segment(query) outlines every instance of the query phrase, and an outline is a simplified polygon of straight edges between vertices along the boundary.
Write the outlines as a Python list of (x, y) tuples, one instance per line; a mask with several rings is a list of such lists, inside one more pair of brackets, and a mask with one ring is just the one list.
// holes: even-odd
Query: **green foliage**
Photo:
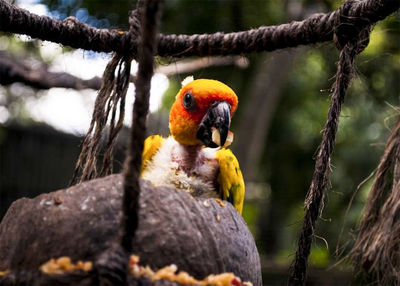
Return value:
[(177, 92), (180, 88), (180, 84), (178, 81), (174, 80), (170, 80), (168, 89), (166, 90), (162, 98), (161, 110), (166, 111), (164, 112), (169, 112), (170, 109), (172, 105), (175, 100), (175, 95), (176, 97)]
[[(331, 259), (329, 250), (323, 245), (313, 245), (313, 246), (310, 253), (309, 260), (309, 265), (311, 266), (323, 268), (328, 266), (330, 262), (330, 258)], [(287, 248), (280, 251), (276, 254), (275, 260), (275, 264), (285, 266), (291, 263), (293, 259), (293, 254), (295, 253), (296, 249), (292, 247), (293, 248)]]
[(257, 229), (256, 224), (257, 226), (257, 221), (260, 215), (260, 209), (258, 205), (250, 202), (249, 202), (244, 205), (242, 216), (248, 225), (250, 230), (255, 237), (257, 234)]
[(309, 259), (309, 264), (313, 266), (320, 267), (325, 267), (329, 265), (330, 259), (330, 254), (329, 250), (325, 247), (313, 247), (311, 250), (310, 256)]

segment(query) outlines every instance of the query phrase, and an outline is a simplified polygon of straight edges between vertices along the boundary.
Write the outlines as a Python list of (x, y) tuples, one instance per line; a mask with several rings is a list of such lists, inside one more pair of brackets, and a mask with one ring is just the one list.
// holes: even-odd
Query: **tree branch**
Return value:
[(94, 77), (88, 80), (84, 80), (64, 72), (49, 72), (46, 64), (40, 64), (40, 66), (33, 69), (28, 65), (17, 60), (13, 59), (4, 53), (0, 53), (0, 84), (5, 85), (11, 84), (15, 82), (20, 82), (38, 89), (49, 89), (54, 87), (71, 88), (79, 90), (88, 88), (97, 90), (101, 87), (102, 79), (99, 77)]
[(194, 59), (183, 60), (171, 63), (167, 65), (161, 65), (156, 68), (155, 72), (164, 74), (167, 76), (186, 73), (190, 73), (201, 69), (210, 67), (215, 66), (228, 66), (233, 65), (239, 68), (243, 69), (248, 67), (249, 63), (248, 58), (241, 56), (230, 56), (226, 57), (206, 57)]
[[(4, 52), (0, 52), (0, 85), (8, 85), (16, 82), (20, 82), (37, 89), (48, 89), (56, 87), (77, 89), (75, 90), (88, 89), (98, 90), (101, 88), (102, 80), (100, 77), (94, 77), (88, 80), (84, 80), (64, 72), (49, 72), (46, 64), (40, 62), (39, 67), (33, 68), (28, 64), (15, 59), (10, 55)], [(233, 65), (240, 68), (246, 68), (249, 64), (247, 58), (240, 56), (235, 56), (231, 57), (207, 57), (192, 59), (187, 59), (174, 62), (167, 65), (160, 65), (155, 69), (155, 73), (161, 73), (170, 76), (178, 74), (193, 72), (205, 68), (213, 66), (226, 66)], [(134, 83), (136, 76), (131, 75), (129, 81)]]
[[(311, 44), (333, 40), (335, 23), (339, 17), (341, 8), (326, 14), (315, 14), (302, 21), (294, 21), (290, 23), (274, 26), (265, 26), (246, 31), (231, 33), (218, 32), (213, 34), (191, 35), (158, 35), (158, 55), (178, 57), (189, 56), (236, 55), (246, 53), (268, 51)], [(113, 51), (136, 56), (138, 42), (136, 37), (127, 32), (115, 30), (98, 29), (80, 22), (75, 18), (69, 17), (62, 21), (43, 16), (38, 16), (8, 3), (4, 0), (0, 0), (0, 31), (29, 35), (34, 38), (56, 42), (63, 45), (101, 52), (109, 52)], [(400, 8), (400, 0), (368, 0), (366, 1), (354, 1), (347, 13), (349, 15), (348, 24), (354, 26), (357, 30), (383, 19)]]

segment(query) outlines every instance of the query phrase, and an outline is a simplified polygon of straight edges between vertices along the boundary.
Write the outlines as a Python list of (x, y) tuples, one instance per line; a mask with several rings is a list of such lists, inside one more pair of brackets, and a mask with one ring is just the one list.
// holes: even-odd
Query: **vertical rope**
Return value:
[(121, 236), (119, 241), (117, 241), (97, 259), (95, 268), (98, 273), (100, 285), (127, 285), (127, 276), (129, 256), (132, 251), (132, 243), (138, 224), (138, 215), (140, 188), (139, 182), (140, 168), (142, 160), (142, 154), (146, 130), (146, 118), (148, 113), (149, 107), (150, 86), (153, 73), (154, 63), (154, 56), (157, 44), (156, 37), (159, 18), (160, 1), (156, 0), (148, 0), (139, 2), (137, 6), (137, 11), (131, 12), (129, 22), (131, 26), (130, 31), (140, 30), (140, 34), (137, 58), (139, 65), (138, 71), (135, 83), (136, 89), (136, 96), (133, 109), (132, 124), (130, 135), (130, 141), (127, 151), (127, 157), (125, 161), (124, 172), (124, 192), (122, 202), (122, 217), (120, 229)]
[(334, 147), (341, 108), (348, 87), (354, 74), (354, 57), (368, 46), (370, 27), (366, 19), (362, 19), (362, 25), (356, 26), (351, 24), (355, 19), (349, 17), (354, 0), (348, 0), (341, 6), (339, 14), (335, 22), (335, 35), (334, 39), (338, 48), (341, 49), (337, 69), (330, 106), (316, 163), (312, 180), (305, 202), (305, 215), (303, 225), (299, 236), (298, 247), (292, 267), (288, 285), (304, 285), (306, 280), (308, 258), (310, 253), (312, 239), (316, 222), (321, 209), (324, 191), (326, 189), (329, 178), (330, 160)]
[(154, 0), (148, 0), (143, 7), (138, 7), (140, 15), (141, 24), (140, 29), (140, 44), (138, 48), (138, 59), (139, 65), (137, 77), (135, 84), (136, 88), (136, 97), (133, 110), (132, 124), (130, 142), (127, 153), (127, 158), (125, 162), (124, 175), (123, 215), (122, 228), (123, 226), (123, 234), (121, 244), (125, 251), (129, 253), (132, 248), (132, 239), (137, 228), (138, 224), (138, 203), (140, 191), (139, 179), (146, 128), (146, 119), (149, 108), (149, 101), (151, 81), (154, 65), (154, 56), (156, 52), (157, 43), (156, 38), (160, 15), (159, 10), (162, 1)]
[(306, 280), (307, 266), (315, 224), (319, 214), (324, 191), (328, 182), (330, 158), (334, 148), (340, 112), (347, 88), (350, 82), (354, 72), (354, 62), (355, 50), (354, 45), (347, 43), (344, 47), (340, 54), (335, 83), (334, 82), (333, 91), (331, 102), (320, 148), (317, 158), (314, 172), (311, 184), (305, 203), (305, 207), (306, 211), (303, 224), (298, 243), (298, 249), (296, 253), (294, 264), (291, 271), (291, 275), (289, 279), (288, 285), (304, 285)]

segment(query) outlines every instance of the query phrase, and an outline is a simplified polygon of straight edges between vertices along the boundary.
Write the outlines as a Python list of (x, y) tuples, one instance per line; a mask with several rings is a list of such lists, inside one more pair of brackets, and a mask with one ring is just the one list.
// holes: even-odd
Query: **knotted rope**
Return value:
[(369, 41), (369, 33), (371, 29), (370, 22), (366, 19), (361, 19), (349, 17), (349, 12), (355, 0), (345, 1), (339, 10), (340, 12), (335, 22), (335, 42), (340, 51), (339, 59), (334, 85), (333, 83), (331, 101), (321, 143), (319, 149), (315, 165), (315, 169), (309, 190), (305, 202), (305, 214), (303, 226), (300, 233), (295, 259), (291, 269), (291, 275), (287, 285), (304, 285), (306, 280), (307, 267), (307, 263), (311, 247), (312, 239), (317, 218), (320, 213), (324, 194), (329, 179), (330, 161), (334, 147), (341, 109), (345, 97), (346, 91), (354, 75), (354, 60), (356, 55), (365, 49)]
[[(130, 143), (127, 149), (127, 157), (125, 161), (124, 172), (124, 190), (122, 206), (122, 217), (120, 230), (121, 234), (121, 240), (105, 252), (99, 259), (96, 264), (96, 269), (100, 277), (112, 285), (124, 285), (126, 282), (129, 255), (132, 251), (132, 243), (138, 224), (138, 209), (140, 190), (139, 177), (146, 130), (146, 120), (149, 109), (149, 103), (151, 80), (153, 75), (154, 61), (154, 57), (156, 50), (156, 37), (160, 15), (161, 0), (138, 1), (138, 9), (130, 14), (129, 22), (131, 26), (131, 31), (134, 32), (138, 31), (140, 42), (137, 56), (139, 65), (137, 77), (135, 81), (136, 93), (132, 116), (132, 125), (130, 135)], [(138, 18), (140, 18), (141, 25), (139, 26)]]
[(130, 252), (132, 247), (131, 243), (138, 224), (138, 203), (140, 191), (139, 179), (146, 128), (146, 120), (149, 109), (149, 103), (151, 80), (154, 70), (154, 56), (156, 52), (157, 43), (156, 38), (160, 16), (160, 12), (161, 0), (148, 0), (141, 14), (140, 38), (141, 42), (138, 48), (138, 62), (139, 64), (137, 78), (135, 82), (136, 90), (136, 97), (133, 109), (132, 124), (130, 135), (130, 144), (127, 150), (127, 156), (124, 168), (124, 186), (123, 209), (123, 224), (124, 234), (122, 238), (122, 245), (126, 252)]
[[(173, 56), (177, 57), (194, 56), (230, 55), (266, 51), (312, 44), (319, 42), (331, 41), (333, 37), (336, 18), (341, 13), (340, 9), (326, 14), (321, 13), (315, 14), (302, 21), (294, 21), (290, 23), (274, 26), (264, 26), (246, 31), (228, 33), (218, 32), (213, 34), (189, 35), (158, 35), (158, 56)], [(32, 37), (55, 42), (77, 48), (105, 52), (115, 51), (122, 54), (136, 55), (138, 40), (129, 33), (116, 30), (97, 29), (86, 24), (81, 23), (72, 17), (63, 21), (52, 19), (48, 17), (35, 15), (9, 4), (4, 0), (0, 0), (0, 31), (26, 34)], [(365, 0), (363, 1), (354, 1), (348, 7), (349, 17), (359, 19), (364, 18), (373, 23), (379, 21), (397, 10), (400, 5), (400, 0)]]

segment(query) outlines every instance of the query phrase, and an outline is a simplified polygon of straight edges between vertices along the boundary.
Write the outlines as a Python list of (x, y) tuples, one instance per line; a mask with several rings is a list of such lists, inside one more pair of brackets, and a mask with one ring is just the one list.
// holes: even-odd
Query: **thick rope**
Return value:
[(291, 269), (291, 275), (287, 285), (304, 285), (306, 280), (307, 268), (307, 263), (310, 252), (313, 235), (316, 222), (321, 209), (324, 192), (327, 186), (329, 180), (330, 162), (334, 147), (341, 108), (348, 87), (354, 74), (354, 57), (365, 48), (369, 41), (369, 36), (370, 28), (369, 23), (363, 19), (361, 24), (355, 27), (348, 24), (349, 14), (354, 1), (352, 0), (346, 2), (341, 6), (340, 13), (336, 20), (335, 37), (337, 46), (341, 48), (335, 81), (332, 90), (331, 102), (321, 144), (319, 148), (319, 152), (316, 161), (315, 168), (312, 180), (305, 202), (305, 214), (303, 226), (300, 233), (295, 259)]
[[(195, 56), (230, 55), (274, 50), (329, 41), (333, 39), (336, 20), (342, 9), (342, 7), (337, 10), (326, 14), (315, 14), (302, 21), (294, 21), (290, 23), (276, 26), (264, 26), (251, 30), (233, 33), (226, 33), (218, 32), (213, 34), (191, 35), (158, 35), (158, 55), (179, 57), (188, 56)], [(71, 16), (62, 21), (43, 16), (38, 16), (8, 3), (4, 0), (0, 0), (0, 30), (20, 34), (26, 34), (32, 37), (55, 42), (76, 48), (80, 48), (102, 52), (109, 52), (114, 51), (120, 54), (129, 54), (135, 57), (139, 39), (128, 32), (113, 30), (97, 29), (86, 24), (81, 23)], [(358, 26), (360, 19), (365, 19), (370, 23), (374, 23), (386, 17), (397, 10), (400, 6), (400, 0), (367, 0), (365, 1), (354, 1), (348, 8), (348, 25)]]
[(38, 39), (50, 41), (76, 48), (81, 48), (86, 50), (90, 50), (102, 52), (113, 52), (111, 51), (121, 52), (132, 48), (126, 47), (131, 37), (130, 33), (116, 30), (100, 29), (91, 26), (80, 22), (75, 17), (68, 17), (62, 21), (45, 16), (40, 16), (33, 14), (28, 11), (11, 4), (4, 0), (0, 0), (0, 31), (9, 32), (19, 34), (25, 34)]
[(328, 180), (330, 162), (330, 158), (333, 151), (336, 135), (341, 106), (343, 102), (346, 90), (351, 80), (354, 69), (353, 64), (355, 52), (352, 44), (347, 44), (341, 52), (334, 87), (331, 103), (320, 149), (317, 158), (313, 178), (311, 184), (305, 203), (306, 214), (305, 214), (303, 227), (300, 234), (294, 265), (291, 276), (289, 281), (289, 285), (304, 285), (306, 277), (307, 263), (314, 231), (315, 224), (319, 214), (324, 191), (326, 187)]
[[(133, 112), (130, 142), (127, 151), (127, 156), (124, 168), (124, 190), (122, 206), (121, 235), (121, 239), (114, 244), (102, 254), (96, 262), (96, 270), (102, 285), (126, 285), (127, 281), (127, 267), (129, 259), (129, 255), (132, 251), (132, 243), (138, 224), (138, 215), (140, 188), (139, 181), (140, 168), (142, 159), (141, 157), (144, 143), (146, 128), (146, 119), (149, 108), (150, 86), (153, 73), (155, 48), (156, 48), (156, 33), (158, 28), (160, 1), (156, 0), (138, 1), (138, 12), (132, 12), (129, 21), (131, 26), (130, 31), (133, 33), (140, 31), (139, 35), (141, 40), (138, 50), (138, 61), (139, 65), (137, 77), (135, 81), (136, 91), (136, 95)], [(139, 27), (138, 17), (143, 25)]]
[(149, 103), (151, 80), (154, 70), (154, 56), (156, 52), (157, 42), (157, 33), (160, 16), (160, 12), (161, 0), (148, 0), (143, 8), (139, 7), (141, 24), (140, 33), (141, 43), (138, 48), (138, 62), (139, 64), (137, 78), (135, 82), (136, 92), (136, 96), (133, 111), (131, 133), (129, 146), (127, 150), (127, 156), (124, 169), (124, 184), (123, 207), (123, 219), (122, 223), (123, 231), (123, 235), (121, 245), (127, 253), (130, 253), (132, 248), (132, 240), (138, 225), (138, 207), (140, 190), (139, 179), (144, 143), (146, 132), (146, 120), (149, 109)]

